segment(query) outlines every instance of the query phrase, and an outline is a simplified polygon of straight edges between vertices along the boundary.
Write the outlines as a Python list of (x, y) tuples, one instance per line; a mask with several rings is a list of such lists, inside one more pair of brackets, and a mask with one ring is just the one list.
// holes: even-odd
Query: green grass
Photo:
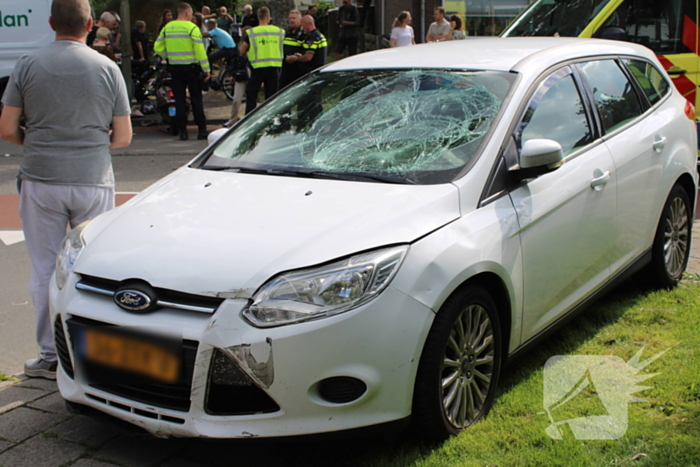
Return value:
[(1, 372), (0, 373), (0, 382), (13, 380), (13, 378), (8, 376)]
[[(649, 466), (653, 465), (682, 466), (700, 465), (700, 285), (685, 282), (675, 290), (647, 293), (628, 283), (573, 321), (554, 337), (507, 369), (505, 378), (501, 381), (499, 395), (489, 417), (441, 446), (429, 449), (405, 445), (400, 453), (384, 453), (376, 459), (368, 459), (365, 465), (380, 466), (596, 466)], [(629, 403), (629, 425), (626, 434), (617, 440), (576, 440), (572, 435), (560, 440), (551, 439), (544, 431), (550, 422), (543, 409), (543, 368), (549, 358), (556, 355), (616, 355), (627, 361), (643, 347), (643, 360), (667, 349), (665, 354), (641, 372), (661, 374), (642, 383), (651, 388), (635, 394), (647, 402)], [(595, 397), (582, 402), (580, 415), (588, 410), (597, 414), (601, 400)]]
[[(628, 282), (568, 324), (552, 337), (506, 369), (500, 383), (496, 402), (489, 417), (441, 445), (425, 445), (406, 437), (398, 439), (345, 439), (337, 441), (272, 444), (263, 450), (257, 445), (251, 446), (260, 461), (284, 460), (284, 465), (295, 466), (447, 467), (464, 466), (700, 466), (700, 285), (690, 278), (672, 291), (647, 292)], [(643, 347), (642, 361), (667, 349), (663, 355), (641, 372), (660, 374), (640, 384), (651, 388), (634, 394), (647, 402), (629, 403), (629, 426), (624, 436), (615, 440), (576, 440), (571, 433), (562, 440), (551, 439), (544, 431), (550, 422), (543, 408), (544, 365), (549, 358), (558, 355), (616, 355), (627, 361)], [(586, 413), (600, 414), (601, 405), (599, 397), (584, 397), (579, 401), (581, 410), (576, 417)], [(239, 452), (244, 458), (247, 446)]]

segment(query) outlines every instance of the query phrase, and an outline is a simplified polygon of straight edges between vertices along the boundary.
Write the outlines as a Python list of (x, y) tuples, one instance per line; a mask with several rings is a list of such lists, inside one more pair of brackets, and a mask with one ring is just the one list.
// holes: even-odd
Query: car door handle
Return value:
[(603, 172), (599, 169), (595, 169), (594, 173), (594, 177), (590, 182), (590, 187), (596, 191), (600, 191), (610, 178), (610, 172), (608, 171)]
[(652, 145), (653, 149), (656, 153), (660, 153), (665, 146), (666, 144), (667, 139), (666, 137), (662, 137), (657, 135)]

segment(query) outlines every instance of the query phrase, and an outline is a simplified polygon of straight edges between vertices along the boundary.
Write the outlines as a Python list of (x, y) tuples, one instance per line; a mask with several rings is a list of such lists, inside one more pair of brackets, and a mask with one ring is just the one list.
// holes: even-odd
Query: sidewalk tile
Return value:
[[(48, 413), (23, 407), (19, 408), (4, 414), (0, 418), (0, 437), (12, 441), (18, 442), (27, 439), (65, 419), (62, 415)], [(4, 465), (1, 461), (0, 465)]]
[(115, 438), (120, 434), (117, 428), (110, 425), (88, 417), (82, 416), (77, 416), (46, 431), (63, 439), (81, 443), (93, 447), (98, 447)]
[(86, 448), (77, 444), (54, 438), (48, 438), (41, 435), (37, 435), (29, 440), (6, 451), (0, 455), (0, 465), (11, 467), (58, 467), (79, 458), (84, 452)]
[(66, 408), (65, 401), (58, 391), (47, 396), (29, 403), (28, 407), (34, 408), (50, 412), (68, 416), (71, 415)]
[(189, 441), (185, 440), (160, 439), (153, 437), (144, 438), (129, 436), (122, 436), (112, 441), (93, 454), (95, 458), (130, 466), (139, 466), (156, 465), (175, 453), (187, 447)]
[[(22, 405), (47, 395), (48, 393), (42, 390), (22, 388), (15, 386), (13, 386), (0, 391), (0, 414), (17, 406), (18, 401)], [(5, 408), (11, 405), (12, 407)]]
[(48, 391), (58, 391), (57, 384), (55, 380), (49, 380), (42, 378), (30, 378), (16, 385), (16, 387), (32, 388), (36, 388)]
[(8, 441), (6, 441), (0, 440), (0, 453), (8, 449), (14, 445), (15, 444)]

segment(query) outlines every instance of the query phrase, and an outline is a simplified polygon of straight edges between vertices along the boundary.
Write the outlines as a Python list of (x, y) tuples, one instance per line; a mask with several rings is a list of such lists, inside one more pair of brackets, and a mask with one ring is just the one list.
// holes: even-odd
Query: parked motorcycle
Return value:
[[(175, 97), (171, 84), (171, 78), (165, 64), (160, 64), (156, 68), (155, 78), (153, 84), (156, 110), (161, 116), (163, 124), (168, 124), (168, 131), (173, 135), (177, 135), (179, 130), (175, 120), (176, 112), (177, 114)], [(186, 98), (186, 109), (188, 116), (191, 109), (189, 94), (187, 91)]]

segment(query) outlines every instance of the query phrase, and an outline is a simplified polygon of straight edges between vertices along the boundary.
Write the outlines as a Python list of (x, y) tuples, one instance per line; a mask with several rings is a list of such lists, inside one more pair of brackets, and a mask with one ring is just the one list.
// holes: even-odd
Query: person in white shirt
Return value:
[(409, 11), (402, 11), (395, 20), (393, 24), (390, 41), (390, 47), (400, 47), (404, 46), (415, 45), (415, 42), (413, 29), (410, 25), (412, 20), (411, 15)]

